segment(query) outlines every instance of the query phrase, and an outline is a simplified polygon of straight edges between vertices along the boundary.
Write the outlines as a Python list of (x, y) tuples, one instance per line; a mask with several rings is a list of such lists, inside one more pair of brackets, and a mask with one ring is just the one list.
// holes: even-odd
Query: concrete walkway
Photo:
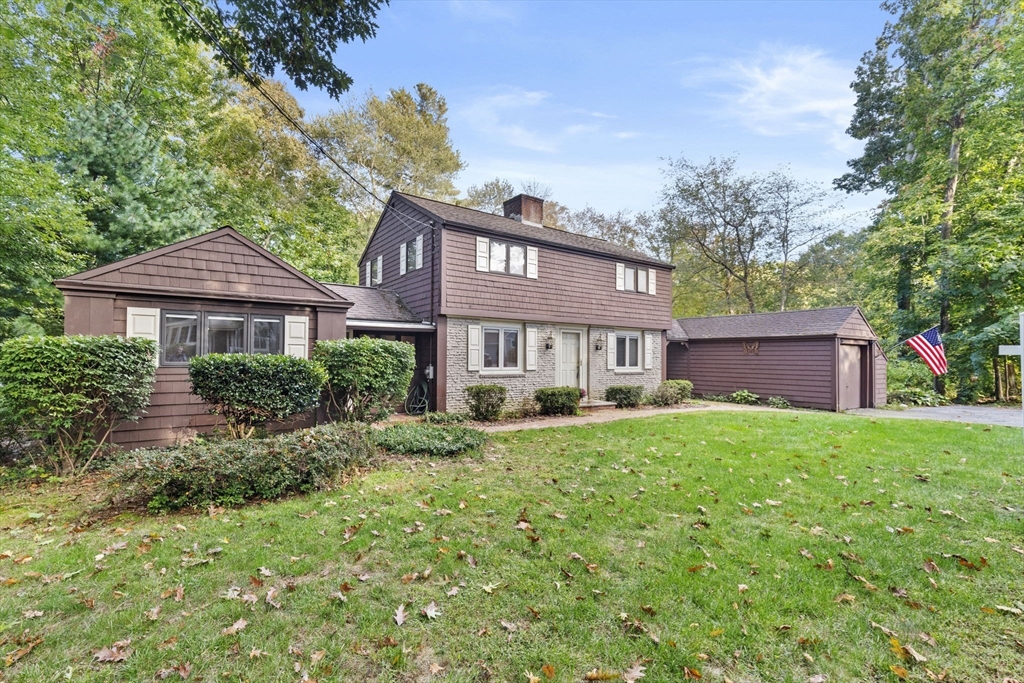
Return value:
[(869, 409), (856, 409), (845, 412), (850, 415), (878, 418), (915, 419), (959, 422), (1021, 428), (1024, 424), (1021, 408), (1013, 408), (989, 406), (963, 406), (953, 405), (934, 407), (914, 407), (901, 410)]

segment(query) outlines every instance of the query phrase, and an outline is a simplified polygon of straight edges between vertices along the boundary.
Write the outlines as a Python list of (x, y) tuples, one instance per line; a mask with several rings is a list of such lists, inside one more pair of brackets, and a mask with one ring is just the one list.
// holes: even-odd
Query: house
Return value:
[(886, 357), (872, 328), (858, 307), (829, 308), (743, 315), (683, 318), (674, 321), (668, 334), (667, 365), (668, 378), (691, 380), (696, 395), (728, 394), (743, 388), (764, 397), (782, 396), (795, 406), (835, 411), (884, 405), (886, 401)]
[(354, 302), (311, 278), (227, 227), (54, 282), (65, 296), (65, 334), (113, 334), (154, 339), (160, 346), (155, 387), (145, 415), (139, 422), (122, 424), (112, 435), (113, 442), (127, 448), (168, 445), (214, 427), (219, 421), (198, 398), (191, 395), (187, 361), (194, 356), (212, 352), (281, 353), (307, 358), (315, 341), (346, 337), (346, 314)]
[[(349, 335), (366, 334), (395, 338), (415, 334), (421, 375), (428, 382), (433, 410), (461, 411), (467, 407), (466, 387), (478, 384), (499, 384), (507, 388), (511, 408), (543, 386), (577, 386), (600, 400), (609, 385), (632, 384), (654, 389), (666, 376), (666, 334), (671, 326), (672, 265), (610, 242), (543, 226), (543, 200), (523, 194), (505, 202), (502, 216), (397, 192), (392, 194), (360, 260), (360, 287), (390, 292), (407, 310), (400, 321), (356, 325), (356, 308), (349, 312)], [(353, 299), (360, 295), (352, 288), (338, 288), (340, 295)], [(380, 318), (368, 309), (358, 317)]]

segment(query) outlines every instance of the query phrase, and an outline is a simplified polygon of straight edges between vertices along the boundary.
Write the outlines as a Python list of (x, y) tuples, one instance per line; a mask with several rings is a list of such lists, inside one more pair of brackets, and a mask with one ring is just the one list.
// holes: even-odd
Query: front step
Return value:
[(587, 412), (592, 412), (602, 410), (614, 409), (617, 405), (613, 402), (587, 398), (582, 400), (579, 405), (580, 409)]

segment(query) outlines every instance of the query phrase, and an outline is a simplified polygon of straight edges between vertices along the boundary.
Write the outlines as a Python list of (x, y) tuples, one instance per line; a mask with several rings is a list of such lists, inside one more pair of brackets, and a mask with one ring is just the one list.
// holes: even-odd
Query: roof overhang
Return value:
[(64, 293), (97, 293), (105, 295), (136, 296), (183, 299), (196, 299), (253, 303), (268, 303), (341, 310), (347, 310), (353, 306), (352, 302), (341, 298), (333, 299), (309, 298), (259, 294), (234, 291), (225, 291), (165, 288), (90, 280), (60, 279), (52, 283)]
[(435, 325), (431, 323), (420, 322), (349, 319), (345, 321), (347, 327), (355, 329), (370, 329), (404, 331), (435, 331)]

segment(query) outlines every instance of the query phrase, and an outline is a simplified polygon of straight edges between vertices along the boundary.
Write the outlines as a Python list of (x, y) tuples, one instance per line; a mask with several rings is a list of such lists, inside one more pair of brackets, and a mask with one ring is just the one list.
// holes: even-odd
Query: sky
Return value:
[[(379, 12), (377, 38), (341, 46), (335, 62), (355, 79), (350, 96), (428, 83), (448, 100), (451, 138), (466, 165), (456, 182), (461, 190), (499, 176), (517, 182), (537, 181), (552, 188), (551, 198), (576, 210), (588, 205), (604, 212), (649, 210), (658, 204), (666, 159), (683, 157), (700, 162), (712, 156), (737, 156), (743, 172), (763, 172), (787, 165), (796, 177), (826, 185), (846, 170), (846, 161), (859, 153), (862, 145), (845, 134), (855, 103), (850, 86), (861, 54), (871, 49), (888, 16), (875, 1), (514, 2), (454, 0), (419, 1), (395, 0)], [(310, 117), (340, 106), (323, 92), (291, 89)], [(882, 197), (841, 194), (852, 221), (866, 224), (866, 214)]]

